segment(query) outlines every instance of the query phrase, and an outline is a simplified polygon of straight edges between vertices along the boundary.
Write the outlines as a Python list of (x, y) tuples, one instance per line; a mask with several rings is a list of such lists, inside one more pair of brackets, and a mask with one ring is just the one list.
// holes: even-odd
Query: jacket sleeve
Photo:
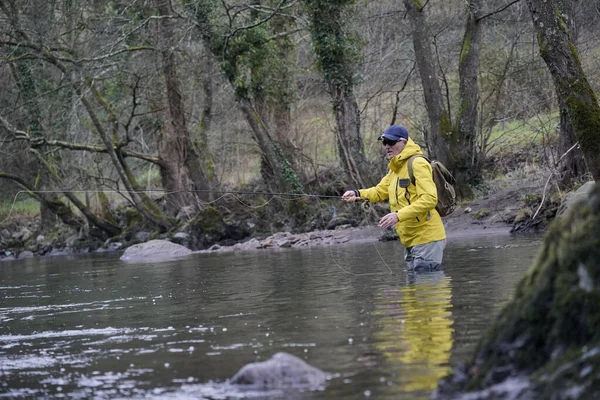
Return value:
[(389, 194), (388, 189), (391, 172), (392, 171), (388, 171), (388, 175), (387, 173), (376, 186), (370, 188), (364, 189), (359, 189), (359, 197), (368, 199), (371, 202), (379, 202), (384, 201), (389, 199)]
[[(431, 165), (422, 156), (414, 159), (412, 167), (415, 179), (416, 191), (416, 199), (409, 205), (397, 211), (398, 221), (404, 221), (417, 217), (435, 208), (437, 204), (437, 190), (433, 178)], [(411, 184), (413, 190), (415, 190), (413, 185)]]

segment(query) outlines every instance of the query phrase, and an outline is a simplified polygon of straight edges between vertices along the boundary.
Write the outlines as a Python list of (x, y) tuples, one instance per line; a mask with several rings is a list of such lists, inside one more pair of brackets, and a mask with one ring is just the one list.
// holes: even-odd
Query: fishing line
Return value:
[[(335, 259), (331, 246), (329, 246), (330, 254), (333, 261), (340, 270), (349, 275), (355, 276), (378, 275), (387, 274), (386, 272), (382, 272), (360, 273), (355, 273), (345, 270)], [(373, 243), (373, 246), (377, 252), (379, 256), (389, 271), (389, 275), (394, 275), (394, 274), (388, 263), (384, 260), (381, 254), (375, 245)]]
[[(282, 200), (292, 200), (290, 197), (294, 198), (299, 197), (303, 197), (340, 199), (341, 196), (294, 193), (264, 192), (242, 191), (225, 191), (203, 190), (182, 190), (176, 191), (154, 190), (147, 190), (126, 191), (118, 190), (30, 190), (23, 190), (16, 193), (8, 213), (4, 220), (0, 221), (1, 225), (9, 219), (14, 209), (18, 196), (23, 193), (81, 193), (85, 194), (112, 193), (117, 193), (124, 196), (129, 193), (160, 193), (166, 195), (181, 193), (197, 193), (206, 192), (223, 195), (211, 201), (202, 202), (206, 205), (213, 204), (222, 199), (228, 196), (234, 197), (239, 203), (249, 208), (262, 208), (269, 204), (273, 199), (278, 198)], [(272, 197), (262, 204), (253, 206), (243, 201), (238, 195), (268, 195)]]

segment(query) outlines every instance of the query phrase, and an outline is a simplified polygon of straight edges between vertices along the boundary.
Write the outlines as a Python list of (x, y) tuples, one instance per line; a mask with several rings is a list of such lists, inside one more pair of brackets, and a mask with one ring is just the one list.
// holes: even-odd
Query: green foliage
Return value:
[(344, 31), (344, 19), (342, 15), (343, 10), (355, 4), (355, 0), (306, 0), (305, 4), (311, 20), (310, 29), (313, 41), (314, 51), (316, 55), (318, 68), (322, 71), (326, 82), (337, 87), (350, 88), (356, 83), (356, 65), (359, 59), (358, 38), (349, 32)]
[[(290, 28), (293, 21), (282, 16), (275, 16), (262, 23), (258, 23), (263, 16), (250, 14), (230, 21), (231, 25), (225, 28), (226, 17), (218, 15), (219, 3), (203, 0), (198, 2), (188, 0), (186, 4), (194, 10), (205, 42), (217, 58), (219, 66), (240, 98), (249, 99), (255, 98), (273, 102), (289, 101), (294, 95), (296, 89), (292, 86), (291, 79), (293, 75), (289, 73), (290, 64), (287, 58), (292, 52), (294, 46), (287, 35), (276, 36)], [(251, 28), (241, 28), (256, 24)]]

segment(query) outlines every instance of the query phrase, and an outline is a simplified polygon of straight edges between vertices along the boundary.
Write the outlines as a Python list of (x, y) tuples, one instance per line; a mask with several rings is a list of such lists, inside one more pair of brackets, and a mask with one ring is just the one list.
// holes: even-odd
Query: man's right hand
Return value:
[(342, 196), (342, 200), (346, 202), (353, 202), (359, 200), (360, 198), (356, 196), (356, 192), (353, 190), (348, 190), (350, 191), (346, 191)]

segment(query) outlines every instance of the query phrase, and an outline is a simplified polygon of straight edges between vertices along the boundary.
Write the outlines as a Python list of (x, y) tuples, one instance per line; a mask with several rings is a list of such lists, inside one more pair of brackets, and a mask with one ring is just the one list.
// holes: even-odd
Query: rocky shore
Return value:
[[(247, 221), (228, 223), (221, 219), (209, 229), (203, 228), (202, 221), (193, 221), (175, 232), (159, 235), (145, 231), (131, 232), (121, 237), (102, 241), (91, 238), (83, 232), (71, 232), (65, 226), (58, 228), (48, 236), (40, 233), (39, 221), (19, 221), (3, 226), (0, 230), (0, 262), (39, 256), (53, 256), (79, 254), (94, 252), (120, 252), (131, 246), (156, 239), (165, 240), (182, 245), (195, 252), (218, 252), (274, 249), (337, 245), (352, 242), (398, 240), (394, 230), (382, 230), (376, 224), (376, 219), (367, 220), (360, 217), (337, 216), (330, 219), (327, 224), (327, 229), (319, 229), (303, 233), (280, 232), (269, 235), (256, 235), (252, 233), (251, 223)], [(448, 237), (475, 234), (485, 230), (502, 230), (509, 232), (543, 231), (556, 214), (564, 212), (570, 203), (589, 193), (591, 185), (587, 184), (566, 197), (562, 205), (550, 201), (542, 202), (543, 194), (539, 185), (531, 184), (500, 190), (469, 203), (460, 204), (452, 214), (443, 219)]]

